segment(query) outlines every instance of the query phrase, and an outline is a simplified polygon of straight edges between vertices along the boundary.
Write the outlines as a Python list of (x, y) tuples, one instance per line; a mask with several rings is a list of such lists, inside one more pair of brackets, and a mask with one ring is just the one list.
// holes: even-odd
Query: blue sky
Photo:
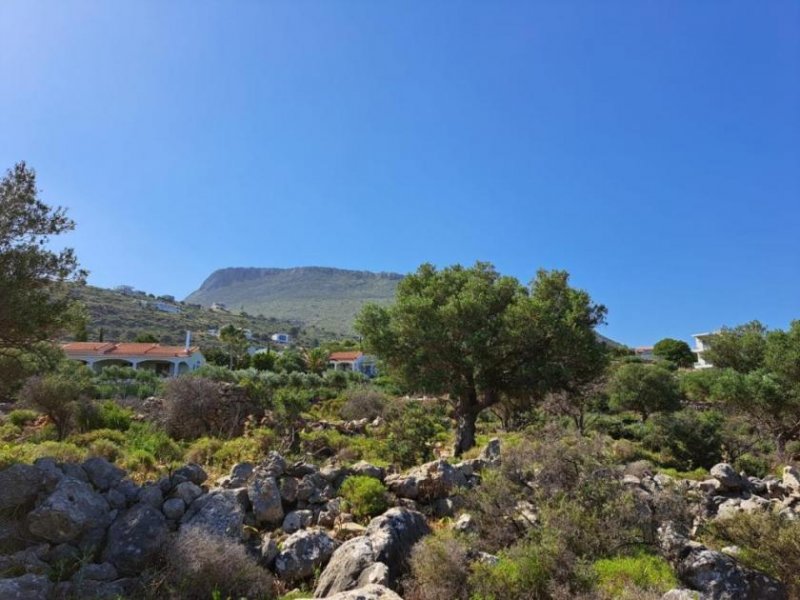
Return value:
[(0, 14), (0, 169), (23, 159), (36, 169), (44, 201), (69, 207), (78, 229), (67, 238), (97, 286), (129, 284), (148, 291), (185, 296), (217, 267), (324, 265), (408, 273), (426, 260), (442, 266), (488, 259), (501, 271), (529, 281), (539, 267), (568, 269), (573, 282), (610, 308), (605, 334), (635, 346), (755, 319), (779, 328), (800, 317), (800, 2), (715, 1), (379, 2), (365, 1), (269, 2), (4, 0)]

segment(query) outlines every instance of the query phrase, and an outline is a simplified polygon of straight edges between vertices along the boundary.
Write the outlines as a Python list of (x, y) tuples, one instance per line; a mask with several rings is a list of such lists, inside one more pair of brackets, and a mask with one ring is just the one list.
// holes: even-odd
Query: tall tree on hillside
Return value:
[(758, 321), (754, 321), (732, 328), (724, 328), (709, 340), (709, 349), (704, 352), (704, 359), (716, 367), (721, 369), (730, 368), (741, 373), (753, 371), (763, 366), (766, 349), (766, 342), (767, 328)]
[(306, 354), (306, 363), (308, 372), (319, 374), (321, 374), (328, 368), (329, 358), (329, 353), (324, 349), (319, 347), (309, 350)]
[(57, 252), (48, 248), (51, 237), (74, 230), (74, 222), (66, 216), (65, 208), (48, 206), (38, 198), (35, 173), (22, 161), (7, 172), (0, 182), (0, 389), (8, 391), (15, 381), (26, 374), (23, 364), (27, 358), (51, 354), (43, 343), (56, 337), (71, 326), (78, 311), (76, 306), (69, 296), (64, 282), (84, 282), (86, 273), (79, 268), (74, 251), (68, 248)]
[(399, 283), (395, 304), (388, 307), (372, 304), (365, 306), (357, 319), (356, 328), (363, 337), (366, 348), (380, 356), (391, 371), (411, 389), (422, 392), (448, 395), (454, 408), (457, 425), (455, 453), (459, 455), (475, 445), (475, 424), (479, 413), (506, 398), (522, 399), (523, 404), (539, 400), (549, 391), (569, 386), (576, 379), (590, 380), (602, 370), (604, 350), (592, 329), (604, 321), (605, 308), (593, 303), (587, 293), (568, 286), (568, 273), (561, 271), (540, 271), (529, 289), (521, 285), (515, 278), (499, 275), (491, 264), (479, 262), (469, 269), (458, 265), (439, 270), (426, 263)]

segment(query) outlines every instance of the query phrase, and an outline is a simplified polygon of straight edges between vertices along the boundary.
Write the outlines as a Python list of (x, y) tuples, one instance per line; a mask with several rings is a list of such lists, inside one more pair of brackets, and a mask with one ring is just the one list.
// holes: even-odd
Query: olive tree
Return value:
[(367, 304), (357, 318), (356, 329), (363, 336), (365, 348), (378, 355), (393, 374), (414, 391), (449, 396), (457, 423), (455, 452), (458, 456), (475, 445), (475, 426), (478, 415), (505, 397), (520, 399), (523, 406), (540, 400), (547, 392), (567, 387), (577, 380), (594, 378), (602, 369), (605, 352), (594, 332), (594, 327), (603, 322), (606, 309), (593, 303), (587, 293), (569, 286), (567, 272), (540, 270), (530, 287), (522, 286), (516, 278), (501, 275), (488, 263), (479, 262), (470, 268), (457, 265), (439, 270), (431, 264), (424, 264), (399, 283), (394, 304), (388, 307), (375, 304)]

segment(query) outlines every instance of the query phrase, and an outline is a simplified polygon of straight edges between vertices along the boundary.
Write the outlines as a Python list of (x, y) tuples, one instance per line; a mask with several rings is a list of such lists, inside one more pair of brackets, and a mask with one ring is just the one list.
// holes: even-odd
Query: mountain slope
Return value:
[(319, 327), (342, 334), (352, 333), (353, 319), (365, 302), (390, 303), (394, 298), (396, 287), (403, 275), (392, 273), (378, 273), (319, 267), (300, 267), (287, 269), (267, 268), (226, 268), (215, 271), (203, 283), (200, 288), (186, 298), (187, 302), (209, 306), (215, 302), (222, 302), (232, 311), (243, 310), (250, 314), (259, 314), (278, 319), (295, 319), (307, 325)]

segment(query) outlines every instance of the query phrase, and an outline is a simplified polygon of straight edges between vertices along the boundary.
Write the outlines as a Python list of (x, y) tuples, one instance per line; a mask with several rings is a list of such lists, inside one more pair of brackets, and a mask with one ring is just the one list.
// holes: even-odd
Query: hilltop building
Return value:
[(714, 366), (705, 359), (703, 355), (708, 350), (710, 339), (719, 332), (709, 332), (705, 333), (692, 334), (695, 341), (695, 348), (691, 349), (697, 355), (697, 361), (694, 365), (695, 370), (696, 369), (710, 368)]

